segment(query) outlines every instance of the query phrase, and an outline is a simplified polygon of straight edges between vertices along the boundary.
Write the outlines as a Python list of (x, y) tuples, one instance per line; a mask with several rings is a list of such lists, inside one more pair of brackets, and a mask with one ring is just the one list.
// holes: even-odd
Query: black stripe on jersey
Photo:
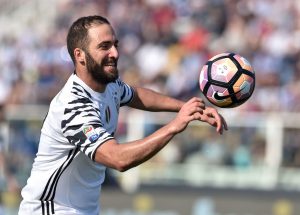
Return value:
[(127, 88), (123, 88), (126, 90), (124, 90), (122, 96), (121, 94), (121, 99), (122, 101), (125, 96), (127, 92)]
[[(77, 130), (84, 125), (81, 124), (66, 126), (67, 122), (66, 125), (64, 121), (64, 124), (62, 122), (62, 129), (63, 129), (62, 132), (65, 133), (66, 131), (73, 130)], [(91, 122), (90, 120), (88, 124), (94, 127), (95, 128), (101, 127), (104, 125), (99, 121), (92, 120)], [(86, 117), (88, 116), (84, 116), (82, 117)], [(64, 126), (64, 130), (63, 127), (63, 125)], [(90, 115), (93, 116), (95, 115)]]
[[(77, 130), (81, 128), (82, 126), (82, 124), (78, 124), (80, 125), (72, 125), (67, 127), (66, 129), (71, 130)], [(64, 132), (64, 131), (63, 130), (63, 132)]]
[[(69, 119), (63, 121), (64, 123), (67, 122), (66, 124), (73, 120), (77, 115), (81, 115), (81, 117), (96, 117), (97, 119), (99, 118), (100, 120), (100, 116), (97, 111), (93, 109), (94, 110), (87, 110), (77, 111), (72, 114)], [(102, 124), (99, 120), (98, 123), (98, 124)], [(66, 125), (62, 123), (62, 127), (64, 125), (65, 127)]]
[(82, 87), (81, 85), (74, 81), (73, 84), (74, 85), (73, 88), (74, 89), (76, 90), (78, 88), (74, 87), (77, 86), (81, 88), (89, 98), (92, 98), (91, 94)]
[(71, 122), (76, 116), (76, 115), (81, 113), (83, 111), (76, 111), (70, 118), (66, 120), (62, 120), (61, 124), (61, 128), (65, 128), (67, 124)]
[(67, 167), (70, 165), (74, 158), (79, 152), (79, 148), (77, 147), (69, 152), (67, 158), (60, 167), (56, 170), (54, 172), (49, 179), (44, 190), (40, 199), (42, 208), (42, 215), (50, 215), (55, 213), (54, 210), (54, 201), (53, 203), (58, 182), (60, 177)]
[(114, 139), (114, 137), (112, 136), (108, 136), (102, 143), (98, 145), (96, 149), (88, 154), (89, 157), (94, 161), (95, 161), (96, 152), (101, 145), (109, 140)]
[(71, 92), (76, 92), (79, 93), (77, 92), (83, 93), (83, 90), (79, 88), (78, 88), (75, 86), (74, 85), (72, 89), (76, 90)]
[[(48, 181), (45, 188), (43, 193), (40, 199), (42, 208), (42, 213), (43, 215), (47, 214), (48, 215), (50, 214), (49, 207), (49, 201), (45, 200), (44, 201), (45, 197), (45, 196), (51, 181), (52, 181), (56, 174), (59, 169), (56, 169), (51, 176)], [(51, 204), (51, 210), (52, 214), (54, 214), (54, 210), (53, 201)], [(68, 159), (71, 153), (70, 152), (68, 156), (67, 160)]]
[(82, 93), (80, 93), (77, 91), (71, 91), (71, 93), (76, 94), (74, 95), (81, 96), (82, 98)]
[[(92, 125), (94, 128), (103, 127), (103, 123), (102, 125), (101, 121), (97, 120), (91, 120), (90, 122), (89, 120), (89, 125)], [(85, 115), (88, 116), (94, 116), (92, 115)]]
[(85, 134), (84, 135), (83, 131), (81, 131), (71, 136), (66, 136), (66, 137), (71, 144), (80, 146), (81, 145), (85, 142), (87, 138)]
[(68, 139), (69, 143), (70, 143), (75, 146), (76, 144), (77, 146), (77, 142), (81, 141), (79, 140), (76, 141), (75, 139), (74, 139), (68, 136), (66, 138)]
[(82, 117), (90, 117), (88, 116), (100, 118), (100, 114), (97, 113), (100, 111), (94, 110), (90, 111), (92, 110), (86, 110), (82, 111)]
[[(103, 131), (99, 133), (98, 136), (97, 140), (93, 141), (95, 142), (96, 141), (103, 136), (106, 132), (107, 131)], [(87, 144), (82, 151), (85, 153), (85, 152), (90, 146), (90, 144)], [(109, 137), (109, 136), (108, 135), (108, 137)]]
[(80, 103), (85, 104), (92, 104), (92, 101), (90, 99), (86, 98), (79, 98), (77, 99), (76, 99), (68, 103), (69, 104), (76, 104)]
[[(98, 118), (100, 118), (100, 110), (96, 108), (91, 105), (86, 105), (89, 104), (93, 104), (91, 103), (93, 102), (86, 98), (80, 98), (82, 99), (77, 99), (70, 102), (67, 104), (73, 104), (84, 103), (83, 105), (79, 104), (81, 105), (74, 106), (71, 108), (67, 108), (64, 110), (64, 114), (72, 113), (72, 115), (67, 119), (62, 121), (61, 126), (63, 128), (65, 128), (67, 124), (73, 120), (76, 116), (82, 114), (82, 117), (94, 116)], [(80, 109), (82, 110), (79, 110)], [(84, 113), (86, 114), (83, 114)]]
[(55, 193), (59, 179), (62, 174), (71, 163), (76, 155), (80, 152), (79, 147), (75, 148), (77, 149), (72, 150), (73, 152), (71, 157), (65, 166), (59, 174), (55, 183), (53, 190), (52, 195), (50, 199), (52, 201), (54, 200), (55, 194)]
[(67, 108), (64, 110), (64, 114), (66, 114), (70, 113), (75, 110), (82, 109), (84, 109), (86, 111), (90, 110), (95, 109), (92, 105), (88, 105), (84, 104), (83, 105), (79, 105), (72, 108)]
[[(97, 112), (97, 111), (94, 110), (96, 109), (89, 110), (89, 113), (85, 114), (85, 112), (87, 110), (79, 111), (75, 111), (68, 119), (62, 120), (61, 124), (61, 128), (65, 128), (67, 124), (71, 122), (77, 115), (79, 115), (83, 113), (83, 116), (81, 117), (94, 116), (98, 117), (100, 118)], [(95, 115), (93, 114), (94, 111)], [(92, 110), (93, 112), (91, 112)], [(99, 122), (100, 124), (100, 121)]]
[[(127, 102), (123, 102), (119, 105), (122, 106), (123, 106), (131, 102), (135, 94), (135, 92), (133, 88), (131, 87), (130, 86), (130, 90), (133, 92), (130, 98)], [(121, 99), (122, 101), (122, 96)], [(123, 94), (124, 94), (124, 93), (123, 92)]]
[[(55, 181), (57, 177), (57, 176), (62, 169), (62, 168), (69, 159), (71, 155), (73, 150), (72, 149), (69, 153), (67, 158), (65, 162), (57, 169), (54, 172), (49, 179), (47, 183), (43, 193), (40, 199), (42, 205), (42, 209), (43, 215), (47, 212), (47, 215), (50, 214), (48, 205), (49, 206), (47, 198), (49, 198), (49, 196), (48, 194), (46, 198), (45, 196), (47, 193), (51, 193), (51, 187), (50, 182), (52, 185)], [(45, 206), (47, 210), (46, 212), (45, 210)]]
[[(92, 155), (92, 151), (88, 153), (88, 157), (90, 157), (91, 159)], [(93, 160), (94, 160), (94, 159), (93, 158)]]
[[(83, 142), (85, 142), (87, 138), (86, 135), (82, 132), (84, 131), (80, 131), (75, 134), (71, 136), (66, 136), (66, 137), (71, 144), (80, 146), (81, 145), (85, 143)], [(89, 125), (93, 126), (94, 130), (96, 128), (102, 127), (102, 125), (97, 122), (95, 123), (89, 123)], [(102, 133), (100, 133), (99, 136), (100, 137), (104, 134)], [(68, 129), (72, 126), (70, 126), (66, 129), (69, 130), (71, 129)], [(82, 126), (81, 124), (80, 128)]]
[(89, 121), (88, 125), (94, 126), (92, 127), (95, 129), (101, 127), (103, 127), (102, 123), (99, 122), (101, 121)]
[[(83, 113), (85, 114), (81, 116), (84, 117), (96, 117), (100, 119), (100, 115), (96, 115), (92, 113)], [(102, 125), (103, 127), (103, 125), (98, 119), (97, 124), (98, 124)], [(91, 120), (93, 121), (89, 121), (92, 122), (97, 122), (95, 120)]]
[(115, 82), (120, 86), (121, 86), (121, 82), (120, 79), (117, 79)]
[(100, 120), (100, 110), (94, 106), (90, 93), (85, 90), (82, 86), (75, 82), (73, 82), (73, 86), (72, 91), (75, 91), (80, 94), (77, 98), (69, 102), (68, 101), (68, 106), (64, 111), (65, 116), (61, 123), (62, 132), (68, 135), (68, 131), (71, 131), (71, 133), (75, 133), (75, 135), (66, 136), (69, 142), (73, 144), (78, 143), (78, 145), (84, 144), (86, 137), (83, 132), (84, 131), (79, 130), (82, 126), (81, 122), (79, 122), (74, 125), (72, 122), (77, 116), (81, 118), (85, 117), (90, 118), (91, 123), (88, 124), (91, 125), (95, 128), (97, 128), (103, 125)]
[(52, 214), (56, 213), (54, 211), (54, 206), (53, 202), (50, 202), (51, 206), (51, 214), (50, 212), (50, 208), (49, 201), (41, 201), (42, 203), (42, 215), (51, 215), (52, 212)]

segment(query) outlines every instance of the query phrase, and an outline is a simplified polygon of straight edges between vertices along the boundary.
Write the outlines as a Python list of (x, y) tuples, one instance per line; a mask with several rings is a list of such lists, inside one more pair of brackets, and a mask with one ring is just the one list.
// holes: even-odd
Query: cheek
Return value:
[(106, 61), (104, 60), (109, 56), (104, 52), (99, 52), (94, 55), (94, 60), (98, 62), (99, 63), (104, 62), (102, 61)]

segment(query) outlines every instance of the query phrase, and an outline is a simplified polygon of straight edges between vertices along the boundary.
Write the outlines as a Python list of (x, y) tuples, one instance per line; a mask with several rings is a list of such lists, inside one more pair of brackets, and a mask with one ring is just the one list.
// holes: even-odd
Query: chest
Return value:
[(101, 98), (98, 102), (97, 100), (97, 105), (99, 109), (100, 113), (100, 118), (104, 128), (109, 132), (112, 134), (115, 133), (117, 127), (120, 103), (117, 93), (111, 92), (113, 93), (106, 94), (105, 97)]

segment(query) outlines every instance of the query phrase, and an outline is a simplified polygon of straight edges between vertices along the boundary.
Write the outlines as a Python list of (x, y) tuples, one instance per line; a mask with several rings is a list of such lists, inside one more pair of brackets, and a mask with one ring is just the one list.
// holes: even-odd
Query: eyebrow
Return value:
[(96, 46), (101, 47), (103, 45), (109, 45), (114, 44), (114, 45), (119, 43), (119, 40), (112, 41), (108, 40), (109, 41), (103, 41), (101, 42)]

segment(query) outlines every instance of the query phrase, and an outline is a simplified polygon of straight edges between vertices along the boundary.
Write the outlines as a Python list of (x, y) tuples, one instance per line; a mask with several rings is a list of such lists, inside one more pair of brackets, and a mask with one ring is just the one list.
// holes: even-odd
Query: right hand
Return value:
[(170, 122), (170, 125), (174, 133), (179, 133), (183, 131), (191, 121), (196, 120), (201, 120), (201, 115), (202, 115), (205, 108), (205, 104), (203, 100), (201, 98), (193, 97), (193, 98), (186, 102), (181, 108), (176, 117), (173, 121)]

